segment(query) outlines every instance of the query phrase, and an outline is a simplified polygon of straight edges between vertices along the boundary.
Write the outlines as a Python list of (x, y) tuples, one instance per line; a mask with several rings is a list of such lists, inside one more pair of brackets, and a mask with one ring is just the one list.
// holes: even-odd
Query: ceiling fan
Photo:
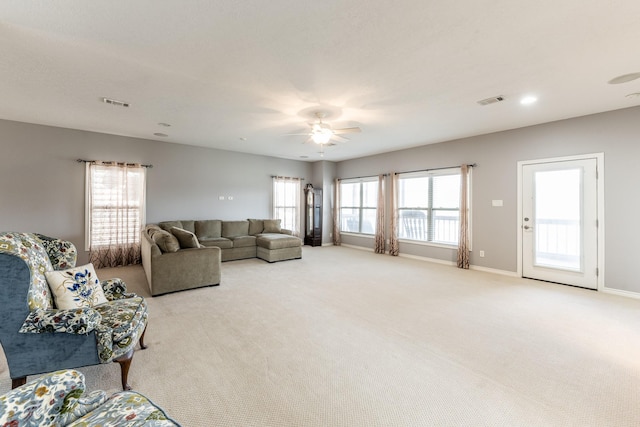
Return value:
[(331, 125), (322, 121), (326, 116), (326, 114), (322, 112), (314, 112), (318, 120), (312, 123), (308, 123), (311, 128), (310, 132), (301, 135), (309, 135), (309, 140), (321, 146), (326, 145), (335, 145), (330, 141), (333, 140), (340, 142), (346, 142), (350, 140), (339, 135), (350, 133), (358, 133), (362, 130), (358, 127), (354, 127), (338, 129), (332, 129)]

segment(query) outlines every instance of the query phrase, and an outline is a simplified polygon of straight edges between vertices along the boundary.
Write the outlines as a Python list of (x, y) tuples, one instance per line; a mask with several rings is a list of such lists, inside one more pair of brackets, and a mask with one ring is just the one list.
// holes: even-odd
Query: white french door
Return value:
[(543, 280), (592, 289), (598, 289), (599, 260), (598, 253), (599, 236), (598, 227), (599, 204), (598, 195), (598, 158), (594, 157), (588, 158), (548, 160), (521, 164), (521, 216), (520, 220), (522, 277)]

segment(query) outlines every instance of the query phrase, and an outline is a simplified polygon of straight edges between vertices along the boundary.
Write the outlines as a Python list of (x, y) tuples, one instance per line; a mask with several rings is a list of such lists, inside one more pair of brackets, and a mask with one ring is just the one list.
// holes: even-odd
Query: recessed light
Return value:
[(159, 137), (168, 137), (168, 135), (163, 133), (155, 133), (152, 135)]
[(158, 125), (164, 127), (171, 127), (171, 124), (166, 123), (162, 122), (159, 122)]
[(632, 73), (619, 76), (614, 78), (607, 82), (610, 84), (619, 84), (628, 82), (640, 78), (640, 72), (634, 72), (636, 73)]
[(239, 140), (243, 141), (247, 141), (247, 138), (245, 137), (240, 137)]
[(530, 105), (536, 102), (537, 102), (537, 97), (529, 95), (530, 96), (526, 96), (521, 99), (520, 102), (523, 105)]

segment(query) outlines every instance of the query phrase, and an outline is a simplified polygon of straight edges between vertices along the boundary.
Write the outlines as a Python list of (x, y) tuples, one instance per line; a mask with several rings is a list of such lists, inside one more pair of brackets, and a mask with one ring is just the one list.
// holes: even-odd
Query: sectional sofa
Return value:
[(236, 221), (210, 220), (190, 220), (168, 221), (147, 225), (142, 233), (142, 261), (151, 293), (155, 295), (204, 286), (216, 285), (220, 283), (220, 262), (250, 258), (258, 258), (270, 262), (302, 258), (302, 240), (292, 235), (291, 230), (281, 229), (280, 220), (249, 219)]

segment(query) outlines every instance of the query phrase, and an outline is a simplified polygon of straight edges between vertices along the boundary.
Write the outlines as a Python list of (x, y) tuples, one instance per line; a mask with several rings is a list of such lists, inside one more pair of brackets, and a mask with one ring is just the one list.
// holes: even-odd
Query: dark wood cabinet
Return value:
[(316, 189), (309, 185), (305, 189), (306, 196), (305, 211), (305, 233), (304, 244), (312, 246), (322, 246), (322, 189)]

